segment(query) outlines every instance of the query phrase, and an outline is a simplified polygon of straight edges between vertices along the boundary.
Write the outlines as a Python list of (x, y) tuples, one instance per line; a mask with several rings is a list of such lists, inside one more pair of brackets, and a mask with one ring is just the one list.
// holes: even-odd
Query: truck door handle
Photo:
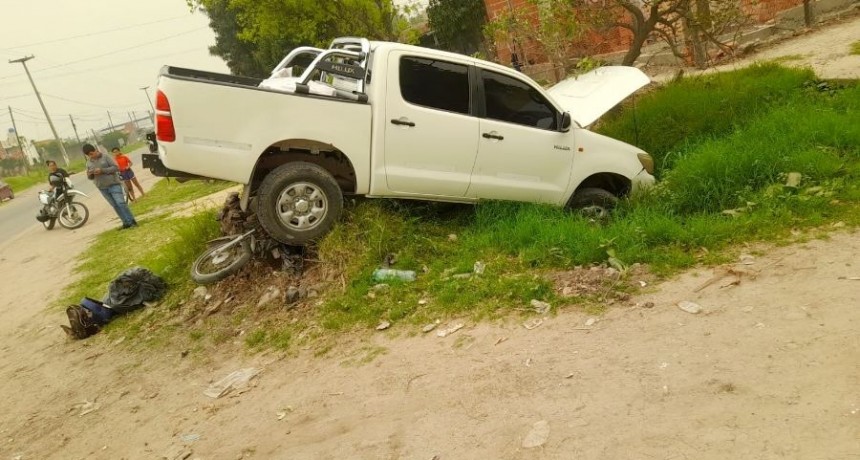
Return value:
[(493, 139), (501, 141), (505, 138), (494, 131), (493, 132), (487, 133), (483, 133), (482, 136), (483, 137), (487, 139)]
[(410, 121), (404, 117), (399, 118), (401, 119), (392, 119), (390, 120), (392, 124), (396, 125), (412, 127), (415, 127), (416, 125), (415, 123)]

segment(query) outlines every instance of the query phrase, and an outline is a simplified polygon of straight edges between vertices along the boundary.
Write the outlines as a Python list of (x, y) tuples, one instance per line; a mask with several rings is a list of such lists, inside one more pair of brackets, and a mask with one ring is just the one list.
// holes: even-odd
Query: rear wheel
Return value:
[(576, 192), (567, 206), (585, 217), (597, 220), (603, 220), (608, 218), (618, 202), (618, 197), (606, 190), (598, 188), (585, 188)]
[(303, 245), (313, 241), (327, 234), (339, 218), (343, 208), (343, 198), (342, 191), (333, 177), (323, 168), (315, 164), (303, 162), (293, 162), (281, 166), (267, 175), (260, 186), (257, 202), (257, 215), (261, 224), (271, 237), (283, 243), (293, 245)]
[(60, 225), (68, 229), (77, 229), (84, 225), (87, 221), (89, 216), (89, 212), (87, 207), (81, 203), (73, 202), (64, 205), (61, 209), (58, 218)]

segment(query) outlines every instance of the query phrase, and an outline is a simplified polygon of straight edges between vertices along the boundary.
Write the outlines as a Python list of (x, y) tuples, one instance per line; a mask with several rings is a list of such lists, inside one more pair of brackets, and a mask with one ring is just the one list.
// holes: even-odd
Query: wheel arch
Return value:
[(621, 198), (629, 194), (632, 188), (632, 180), (624, 175), (612, 172), (599, 172), (591, 175), (587, 177), (578, 184), (576, 188), (568, 199), (568, 205), (575, 195), (581, 190), (589, 188), (597, 188), (605, 190), (611, 193), (617, 197)]
[(355, 165), (346, 153), (333, 144), (309, 139), (285, 139), (273, 143), (260, 154), (252, 170), (252, 174), (247, 186), (250, 195), (255, 195), (264, 178), (272, 171), (284, 164), (296, 161), (300, 161), (315, 164), (323, 168), (332, 175), (344, 194), (353, 194), (357, 192), (357, 178)]

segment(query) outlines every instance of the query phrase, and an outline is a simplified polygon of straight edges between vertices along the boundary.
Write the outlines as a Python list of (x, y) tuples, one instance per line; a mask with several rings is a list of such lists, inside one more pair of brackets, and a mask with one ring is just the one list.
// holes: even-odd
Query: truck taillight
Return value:
[(168, 100), (165, 94), (159, 89), (156, 94), (156, 110), (161, 111), (170, 112), (170, 105)]
[(158, 141), (171, 142), (175, 141), (176, 135), (169, 102), (166, 95), (160, 90), (158, 90), (156, 96), (156, 132)]
[(156, 132), (158, 141), (171, 142), (175, 141), (176, 135), (172, 117), (169, 115), (156, 114)]

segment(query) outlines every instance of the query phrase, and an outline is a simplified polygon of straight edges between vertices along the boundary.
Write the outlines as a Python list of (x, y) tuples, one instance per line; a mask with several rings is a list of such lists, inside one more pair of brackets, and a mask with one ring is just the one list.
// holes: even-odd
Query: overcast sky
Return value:
[(115, 124), (129, 121), (129, 111), (143, 117), (150, 108), (145, 95), (139, 88), (148, 85), (154, 88), (160, 67), (166, 64), (220, 72), (229, 72), (221, 58), (209, 56), (208, 47), (214, 43), (214, 34), (208, 26), (208, 18), (202, 13), (191, 13), (184, 0), (0, 0), (0, 134), (4, 139), (11, 122), (7, 107), (12, 106), (20, 133), (30, 139), (46, 139), (52, 137), (49, 128), (21, 64), (9, 64), (8, 60), (35, 55), (27, 64), (61, 137), (74, 137), (69, 115), (73, 115), (81, 135), (92, 128), (105, 128), (108, 123), (108, 110)]

